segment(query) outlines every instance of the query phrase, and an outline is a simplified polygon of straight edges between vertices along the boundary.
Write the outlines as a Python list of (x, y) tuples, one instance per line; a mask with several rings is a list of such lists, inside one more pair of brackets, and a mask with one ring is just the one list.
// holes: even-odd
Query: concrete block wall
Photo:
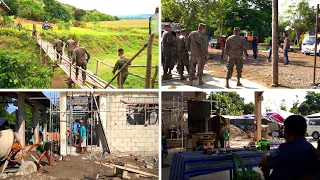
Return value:
[(158, 93), (152, 93), (114, 92), (108, 92), (106, 93), (99, 93), (100, 97), (100, 105), (102, 109), (102, 104), (105, 105), (107, 112), (101, 114), (101, 119), (107, 122), (101, 122), (104, 124), (106, 123), (106, 135), (109, 143), (110, 151), (133, 152), (141, 152), (158, 153), (159, 147), (159, 124), (151, 125), (131, 125), (127, 124), (126, 119), (126, 104), (120, 101), (129, 97), (158, 97)]

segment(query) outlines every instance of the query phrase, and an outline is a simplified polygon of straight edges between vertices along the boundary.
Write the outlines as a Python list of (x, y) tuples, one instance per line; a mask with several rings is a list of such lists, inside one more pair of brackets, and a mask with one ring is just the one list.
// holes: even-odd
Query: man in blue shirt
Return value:
[(79, 138), (79, 129), (80, 127), (79, 120), (76, 120), (74, 123), (73, 131), (74, 141), (74, 146), (78, 146), (77, 143), (77, 142)]
[(257, 60), (258, 46), (258, 41), (259, 41), (257, 36), (254, 34), (253, 35), (252, 46), (254, 59)]
[[(292, 115), (287, 118), (284, 123), (285, 128), (284, 132), (284, 136), (287, 142), (283, 144), (275, 151), (269, 156), (264, 157), (260, 163), (259, 167), (261, 167), (265, 177), (268, 180), (285, 180), (298, 179), (307, 175), (314, 172), (313, 168), (314, 160), (317, 158), (316, 153), (316, 149), (305, 139), (306, 129), (306, 122), (304, 117), (299, 115)], [(273, 173), (269, 176), (270, 169), (273, 169)]]
[(80, 137), (80, 142), (81, 146), (80, 153), (84, 153), (82, 154), (86, 155), (86, 150), (87, 152), (86, 146), (87, 148), (86, 141), (86, 137), (87, 139), (86, 132), (86, 127), (84, 125), (84, 121), (82, 120), (79, 121), (81, 127), (80, 128), (80, 133), (79, 131)]

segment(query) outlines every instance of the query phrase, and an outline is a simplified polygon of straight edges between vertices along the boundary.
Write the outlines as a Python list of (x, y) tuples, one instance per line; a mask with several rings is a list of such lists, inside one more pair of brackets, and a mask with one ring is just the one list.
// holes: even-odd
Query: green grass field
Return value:
[[(120, 21), (110, 21), (95, 23), (87, 23), (86, 28), (73, 27), (69, 30), (58, 29), (58, 26), (53, 25), (53, 30), (41, 31), (41, 23), (37, 23), (37, 31), (44, 35), (48, 35), (52, 37), (58, 36), (65, 41), (71, 36), (77, 41), (80, 42), (81, 46), (86, 47), (91, 56), (109, 64), (114, 65), (118, 58), (117, 50), (122, 47), (125, 51), (125, 56), (130, 58), (139, 51), (148, 40), (149, 39), (148, 20), (122, 20)], [(145, 84), (145, 79), (140, 78), (129, 75), (124, 86), (126, 88), (144, 88)], [(99, 67), (98, 76), (108, 82), (113, 76), (111, 68), (99, 63)], [(152, 51), (152, 66), (158, 66), (159, 59), (158, 48), (158, 35), (155, 35)], [(132, 62), (132, 65), (146, 65), (147, 55), (147, 48)], [(129, 68), (130, 72), (140, 75), (145, 76), (146, 72), (146, 68)], [(96, 60), (91, 59), (86, 67), (95, 74), (96, 70)], [(32, 28), (32, 21), (22, 21), (23, 28), (31, 30)], [(53, 40), (48, 37), (45, 38), (53, 44)], [(116, 80), (111, 84), (115, 86), (117, 85)], [(155, 68), (153, 68), (152, 75), (153, 76), (155, 72)], [(154, 88), (158, 88), (158, 83), (156, 83)], [(53, 88), (55, 88), (53, 83)]]

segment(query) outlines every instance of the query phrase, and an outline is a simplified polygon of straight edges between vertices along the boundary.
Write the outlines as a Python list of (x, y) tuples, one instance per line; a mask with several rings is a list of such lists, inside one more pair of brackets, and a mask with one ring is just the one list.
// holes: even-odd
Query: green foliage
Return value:
[(308, 115), (312, 114), (317, 113), (320, 111), (320, 105), (319, 107), (320, 101), (320, 93), (312, 92), (308, 92), (305, 98), (306, 100), (300, 104), (299, 109), (298, 107), (298, 112), (303, 115)]
[(55, 23), (61, 21), (68, 22), (73, 19), (79, 21), (89, 22), (90, 21), (112, 21), (119, 20), (119, 18), (115, 16), (104, 14), (96, 10), (86, 10), (78, 9), (72, 6), (63, 4), (55, 0), (41, 0), (37, 1), (33, 0), (4, 0), (7, 5), (11, 8), (11, 11), (7, 14), (12, 15), (19, 16), (19, 17), (37, 21), (49, 21)]
[(69, 22), (67, 22), (59, 21), (57, 24), (59, 30), (70, 30), (72, 26), (73, 25)]
[(264, 41), (264, 43), (269, 43), (270, 40), (272, 40), (272, 37), (268, 36), (270, 37), (266, 37)]
[(203, 0), (183, 0), (179, 1), (171, 0), (162, 0), (162, 21), (181, 23), (183, 27), (185, 27), (189, 30), (196, 30), (199, 22), (205, 22), (207, 25), (207, 35), (212, 36), (219, 36), (223, 34), (227, 35), (231, 35), (234, 27), (239, 27), (243, 30), (254, 31), (258, 35), (260, 40), (263, 42), (265, 38), (271, 35), (271, 24), (272, 18), (271, 0), (258, 1), (256, 0), (227, 0), (211, 1), (206, 4)]
[(223, 110), (222, 113), (224, 115), (237, 115), (250, 114), (254, 112), (254, 104), (251, 102), (247, 104), (244, 103), (244, 98), (241, 98), (240, 95), (235, 92), (218, 92), (213, 94), (208, 98), (213, 100), (213, 107), (220, 108)]
[(310, 8), (309, 1), (307, 0), (303, 0), (299, 1), (288, 1), (287, 4), (287, 9), (284, 13), (284, 17), (281, 17), (281, 21), (282, 21), (293, 30), (288, 32), (290, 40), (291, 39), (295, 39), (299, 40), (302, 33), (308, 31), (314, 32), (315, 26), (316, 16), (315, 7)]
[(280, 109), (286, 111), (287, 111), (286, 106), (286, 100), (284, 99), (281, 100)]
[(293, 102), (293, 106), (291, 107), (289, 112), (296, 114), (300, 114), (298, 109), (299, 107), (299, 100), (297, 100)]
[(3, 19), (3, 22), (5, 26), (11, 26), (14, 22), (14, 16), (2, 15)]

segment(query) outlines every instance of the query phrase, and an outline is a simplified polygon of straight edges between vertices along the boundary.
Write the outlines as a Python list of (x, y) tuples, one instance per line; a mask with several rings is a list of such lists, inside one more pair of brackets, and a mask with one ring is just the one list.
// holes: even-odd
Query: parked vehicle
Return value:
[(312, 117), (311, 115), (309, 116), (307, 116), (307, 136), (311, 136), (315, 139), (319, 139), (320, 135), (320, 116), (316, 117)]
[[(307, 55), (314, 54), (315, 46), (315, 36), (308, 36), (304, 38), (302, 44), (301, 48), (301, 52)], [(320, 55), (320, 37), (318, 37), (317, 54), (318, 55)]]

